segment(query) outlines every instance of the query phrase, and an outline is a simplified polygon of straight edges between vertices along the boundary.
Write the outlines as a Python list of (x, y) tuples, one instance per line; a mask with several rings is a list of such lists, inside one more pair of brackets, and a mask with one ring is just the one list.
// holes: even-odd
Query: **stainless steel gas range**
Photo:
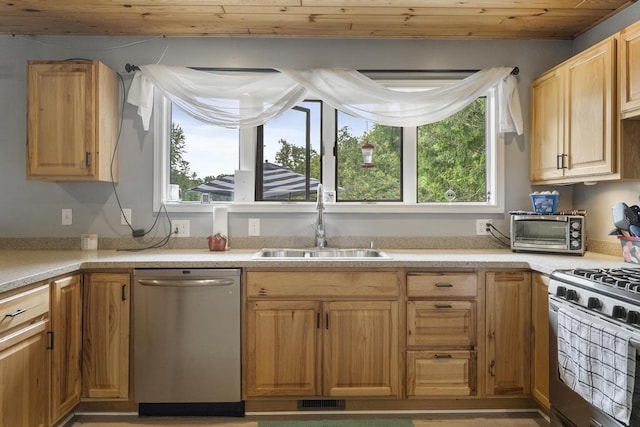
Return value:
[(591, 269), (557, 270), (552, 273), (549, 288), (550, 352), (550, 386), (551, 426), (600, 427), (640, 426), (640, 363), (640, 305), (640, 268), (621, 268), (617, 269)]

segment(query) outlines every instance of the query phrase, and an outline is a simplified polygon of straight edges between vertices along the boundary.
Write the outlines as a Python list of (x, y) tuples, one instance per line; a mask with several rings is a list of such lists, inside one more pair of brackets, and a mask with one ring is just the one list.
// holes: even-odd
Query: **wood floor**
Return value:
[(295, 420), (308, 419), (320, 420), (329, 419), (362, 418), (362, 419), (407, 418), (411, 419), (415, 427), (549, 427), (549, 422), (537, 412), (512, 412), (508, 413), (440, 414), (400, 414), (367, 416), (350, 414), (338, 415), (329, 414), (325, 415), (310, 415), (282, 416), (270, 415), (260, 416), (252, 415), (241, 418), (211, 417), (140, 417), (133, 415), (115, 416), (77, 415), (63, 426), (67, 427), (134, 427), (138, 426), (153, 427), (171, 426), (190, 427), (257, 427), (259, 421)]

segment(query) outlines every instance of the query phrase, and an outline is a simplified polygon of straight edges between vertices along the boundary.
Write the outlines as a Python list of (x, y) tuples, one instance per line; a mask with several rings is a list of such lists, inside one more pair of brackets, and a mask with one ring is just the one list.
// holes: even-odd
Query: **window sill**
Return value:
[[(325, 213), (355, 214), (362, 213), (391, 214), (437, 213), (458, 214), (491, 213), (504, 213), (504, 208), (500, 206), (483, 206), (472, 204), (440, 204), (426, 205), (395, 203), (358, 202), (344, 202), (340, 203), (325, 203)], [(169, 213), (211, 213), (214, 207), (220, 206), (227, 207), (229, 212), (244, 213), (311, 213), (316, 212), (315, 202), (271, 202), (249, 203), (216, 203), (204, 204), (196, 202), (168, 202), (164, 205)]]

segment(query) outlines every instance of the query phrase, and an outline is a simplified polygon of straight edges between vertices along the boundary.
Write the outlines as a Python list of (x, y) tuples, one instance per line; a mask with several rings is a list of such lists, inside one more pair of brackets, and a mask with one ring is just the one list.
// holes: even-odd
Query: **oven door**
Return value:
[(541, 216), (515, 215), (511, 217), (511, 250), (536, 251), (559, 252), (570, 252), (569, 235), (570, 232), (568, 218), (559, 216)]
[[(631, 419), (628, 425), (609, 416), (593, 406), (570, 388), (560, 378), (558, 368), (557, 323), (558, 309), (564, 305), (585, 313), (585, 316), (594, 316), (594, 312), (588, 312), (552, 295), (549, 295), (549, 379), (549, 396), (551, 407), (550, 426), (575, 427), (619, 427), (640, 426), (640, 372), (639, 355), (636, 356), (636, 378)], [(611, 320), (602, 318), (605, 320), (613, 324)], [(640, 348), (637, 352), (640, 356)]]

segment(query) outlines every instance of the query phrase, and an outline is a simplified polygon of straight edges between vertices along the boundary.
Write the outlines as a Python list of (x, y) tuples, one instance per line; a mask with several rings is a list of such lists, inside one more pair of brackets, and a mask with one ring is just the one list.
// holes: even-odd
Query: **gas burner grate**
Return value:
[(583, 278), (597, 283), (640, 294), (640, 268), (627, 268), (605, 269), (598, 268), (594, 269), (575, 269), (569, 273), (575, 276)]

